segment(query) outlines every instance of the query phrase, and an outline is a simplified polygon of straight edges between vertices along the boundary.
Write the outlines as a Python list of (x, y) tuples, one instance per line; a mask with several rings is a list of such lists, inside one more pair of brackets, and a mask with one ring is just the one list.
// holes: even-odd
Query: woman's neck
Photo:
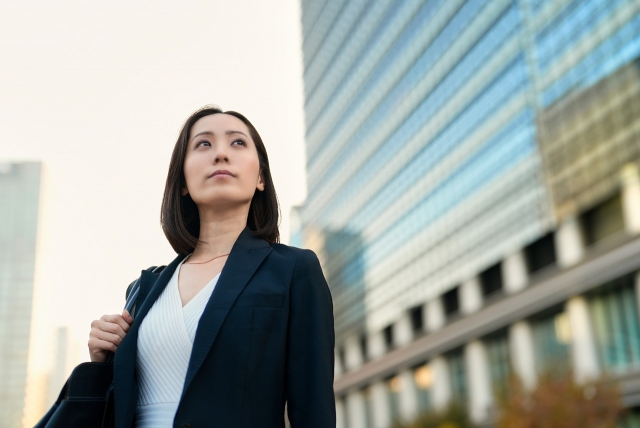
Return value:
[(230, 216), (223, 218), (217, 218), (205, 215), (201, 217), (199, 239), (193, 254), (190, 258), (195, 259), (211, 257), (223, 254), (228, 254), (239, 236), (246, 226), (247, 222), (247, 215), (240, 215)]

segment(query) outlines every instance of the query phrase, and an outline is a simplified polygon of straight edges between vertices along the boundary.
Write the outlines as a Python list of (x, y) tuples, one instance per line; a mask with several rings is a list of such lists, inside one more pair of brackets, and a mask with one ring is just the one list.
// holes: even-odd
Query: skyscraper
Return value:
[(628, 406), (638, 391), (628, 379), (640, 375), (640, 330), (637, 307), (640, 257), (640, 2), (629, 0), (426, 0), (420, 1), (302, 0), (308, 198), (299, 209), (299, 241), (319, 253), (334, 299), (337, 372), (335, 386), (340, 425), (348, 428), (388, 427), (394, 419), (411, 418), (420, 410), (443, 407), (454, 398), (465, 403), (474, 421), (488, 422), (495, 400), (493, 389), (513, 370), (530, 386), (548, 365), (572, 368), (580, 381), (607, 370), (619, 373)]
[(22, 423), (27, 372), (28, 352), (32, 310), (38, 215), (40, 192), (41, 163), (25, 162), (23, 163), (0, 163), (0, 427), (20, 427)]

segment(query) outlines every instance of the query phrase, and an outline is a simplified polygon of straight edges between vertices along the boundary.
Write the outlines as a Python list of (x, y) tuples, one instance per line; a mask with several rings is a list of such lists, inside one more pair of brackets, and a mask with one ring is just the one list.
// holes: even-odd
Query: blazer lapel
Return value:
[[(250, 228), (246, 227), (236, 241), (222, 270), (217, 283), (200, 319), (198, 326), (182, 393), (183, 395), (207, 356), (230, 309), (257, 269), (271, 251), (271, 247), (267, 241), (253, 234)], [(207, 328), (199, 328), (205, 324)]]
[(186, 255), (179, 254), (159, 275), (143, 270), (141, 274), (140, 292), (138, 300), (141, 304), (138, 309), (133, 323), (127, 334), (119, 346), (114, 359), (114, 393), (116, 426), (128, 426), (127, 421), (134, 416), (136, 401), (131, 396), (133, 389), (137, 390), (136, 379), (134, 375), (137, 355), (137, 337), (140, 324), (169, 281), (178, 265)]

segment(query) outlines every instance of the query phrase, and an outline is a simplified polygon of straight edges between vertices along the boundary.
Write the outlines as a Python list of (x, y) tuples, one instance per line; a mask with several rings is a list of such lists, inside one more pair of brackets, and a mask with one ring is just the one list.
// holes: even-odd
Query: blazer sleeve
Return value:
[(335, 341), (332, 298), (316, 254), (310, 250), (303, 250), (297, 260), (290, 290), (290, 314), (288, 328), (286, 386), (287, 412), (292, 428), (334, 428), (336, 424), (335, 401), (333, 388), (334, 372), (334, 349)]

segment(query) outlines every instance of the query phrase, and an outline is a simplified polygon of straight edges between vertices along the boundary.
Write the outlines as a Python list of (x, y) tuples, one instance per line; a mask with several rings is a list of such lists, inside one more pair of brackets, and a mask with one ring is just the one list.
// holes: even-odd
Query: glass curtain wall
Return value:
[(467, 397), (467, 380), (464, 357), (464, 353), (462, 348), (459, 348), (447, 354), (446, 358), (448, 367), (451, 390), (451, 396), (454, 401), (458, 401), (462, 403), (466, 403)]
[(484, 342), (487, 350), (492, 387), (495, 392), (505, 392), (508, 387), (509, 377), (512, 371), (508, 337), (506, 329), (485, 338)]
[(601, 362), (605, 369), (617, 371), (624, 371), (632, 367), (640, 367), (640, 331), (637, 306), (636, 294), (632, 275), (627, 275), (602, 287), (590, 297), (589, 304), (593, 326), (597, 341)]
[(418, 412), (424, 412), (431, 409), (431, 389), (433, 381), (433, 377), (431, 369), (429, 365), (426, 363), (414, 368), (413, 372), (414, 378), (415, 388), (417, 396)]

